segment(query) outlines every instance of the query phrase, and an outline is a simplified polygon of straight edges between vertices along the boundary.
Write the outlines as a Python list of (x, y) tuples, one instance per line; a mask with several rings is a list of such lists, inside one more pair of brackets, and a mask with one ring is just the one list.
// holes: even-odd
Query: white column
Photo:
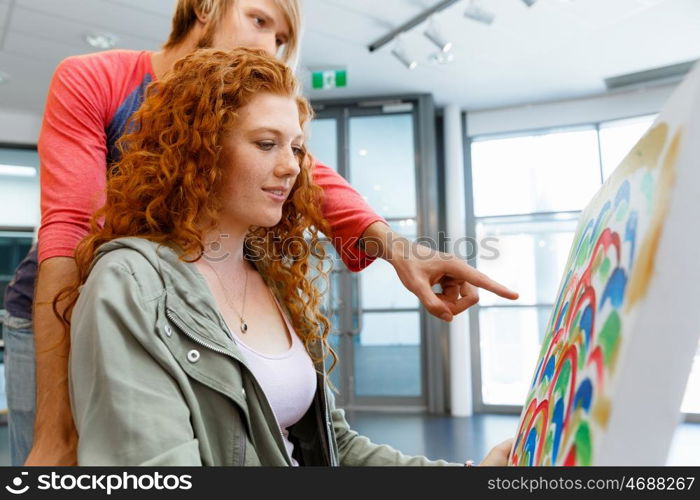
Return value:
[[(451, 103), (444, 110), (444, 143), (447, 233), (449, 243), (447, 251), (455, 252), (455, 243), (466, 238), (465, 194), (464, 183), (464, 157), (462, 120), (460, 106)], [(469, 312), (467, 311), (455, 316), (449, 328), (451, 407), (452, 416), (469, 416), (473, 414), (469, 319)], [(462, 253), (468, 245), (461, 244)]]

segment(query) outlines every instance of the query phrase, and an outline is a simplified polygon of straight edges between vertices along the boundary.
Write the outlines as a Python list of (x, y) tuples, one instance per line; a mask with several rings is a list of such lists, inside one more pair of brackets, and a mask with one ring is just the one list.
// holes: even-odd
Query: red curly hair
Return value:
[[(248, 104), (256, 94), (264, 92), (296, 99), (302, 129), (312, 117), (310, 104), (298, 94), (298, 82), (289, 68), (260, 50), (238, 49), (226, 52), (213, 49), (200, 49), (179, 61), (165, 78), (150, 85), (143, 103), (130, 122), (126, 133), (120, 140), (121, 159), (109, 168), (105, 204), (92, 216), (90, 233), (76, 247), (75, 256), (78, 269), (78, 282), (61, 291), (54, 300), (54, 311), (69, 329), (71, 312), (77, 300), (79, 286), (86, 282), (98, 247), (119, 237), (136, 236), (175, 248), (184, 262), (194, 262), (200, 259), (204, 251), (203, 235), (215, 227), (222, 205), (218, 195), (226, 172), (222, 166), (224, 140), (235, 125), (238, 109)], [(311, 354), (310, 343), (321, 341), (323, 357), (331, 354), (334, 367), (337, 357), (326, 341), (331, 325), (321, 311), (323, 283), (328, 284), (325, 255), (320, 233), (330, 234), (328, 225), (320, 212), (322, 191), (312, 180), (313, 159), (304, 147), (300, 156), (300, 172), (282, 211), (281, 221), (272, 228), (253, 227), (246, 236), (244, 254), (256, 267), (269, 286), (277, 291), (291, 315), (291, 321)], [(62, 315), (58, 312), (57, 303), (68, 298), (67, 306)]]

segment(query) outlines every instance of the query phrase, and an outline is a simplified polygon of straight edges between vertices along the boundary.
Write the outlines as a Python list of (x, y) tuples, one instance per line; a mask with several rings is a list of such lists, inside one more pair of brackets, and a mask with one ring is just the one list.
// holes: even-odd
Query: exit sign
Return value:
[(347, 86), (347, 69), (333, 69), (329, 70), (312, 70), (312, 89), (327, 89), (338, 88)]

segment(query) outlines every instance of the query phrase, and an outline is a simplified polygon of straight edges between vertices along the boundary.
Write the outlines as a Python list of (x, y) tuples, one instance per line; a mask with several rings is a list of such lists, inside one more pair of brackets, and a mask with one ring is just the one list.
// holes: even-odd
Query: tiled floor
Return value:
[[(440, 458), (455, 462), (462, 462), (466, 459), (481, 460), (493, 446), (515, 435), (519, 417), (514, 415), (479, 415), (468, 418), (455, 418), (443, 416), (397, 414), (383, 414), (363, 412), (349, 412), (346, 416), (352, 427), (375, 442), (389, 444), (407, 454), (421, 454), (433, 459)], [(700, 424), (692, 423), (684, 423), (679, 426), (674, 438), (667, 462), (668, 465), (689, 465), (700, 466)]]
[[(462, 462), (466, 459), (481, 460), (492, 446), (514, 435), (518, 421), (518, 416), (506, 415), (480, 415), (469, 418), (454, 418), (443, 416), (419, 415), (397, 413), (349, 412), (346, 416), (352, 427), (360, 433), (367, 436), (375, 442), (389, 444), (407, 454), (416, 455), (423, 455), (433, 459), (441, 458), (455, 462)], [(668, 461), (668, 465), (689, 465), (700, 466), (700, 424), (688, 424), (680, 425), (674, 439)], [(10, 465), (7, 426), (0, 426), (0, 466)]]

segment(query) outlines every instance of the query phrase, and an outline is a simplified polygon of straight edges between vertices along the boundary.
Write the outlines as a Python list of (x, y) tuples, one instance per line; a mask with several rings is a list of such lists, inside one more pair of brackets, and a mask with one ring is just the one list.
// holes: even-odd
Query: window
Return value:
[(507, 283), (522, 294), (517, 306), (489, 293), (484, 293), (474, 313), (478, 315), (481, 364), (481, 400), (484, 405), (520, 405), (525, 398), (547, 322), (575, 230), (579, 212), (601, 185), (597, 130), (594, 126), (553, 131), (544, 133), (474, 140), (472, 144), (472, 171), (476, 233), (480, 248), (477, 259), (477, 267), (497, 280)]
[(9, 228), (33, 228), (38, 226), (40, 217), (39, 192), (39, 179), (38, 172), (39, 162), (37, 150), (20, 147), (0, 147), (0, 199), (3, 203), (3, 210), (0, 210), (0, 227)]
[(472, 175), (474, 186), (479, 186), (474, 191), (474, 209), (476, 217), (579, 210), (587, 203), (600, 185), (600, 174), (598, 168), (597, 134), (594, 127), (586, 129), (486, 140), (476, 140), (472, 146)]
[(682, 412), (687, 413), (700, 414), (700, 345), (699, 345), (687, 384), (684, 399), (681, 408)]
[(478, 310), (482, 360), (482, 395), (484, 404), (499, 405), (511, 405), (523, 400), (526, 395), (549, 314), (557, 292), (561, 271), (565, 265), (577, 222), (575, 214), (566, 213), (555, 215), (539, 215), (481, 218), (477, 224), (477, 241), (482, 242), (477, 261), (477, 267), (495, 279), (508, 284), (522, 295), (517, 306), (493, 294), (482, 293)]
[[(473, 138), (471, 148), (475, 230), (479, 248), (477, 267), (495, 279), (508, 284), (521, 293), (517, 306), (492, 294), (483, 293), (479, 304), (470, 314), (477, 314), (480, 345), (481, 402), (485, 407), (521, 405), (526, 397), (543, 336), (566, 262), (580, 212), (605, 180), (654, 121), (655, 115), (544, 132), (497, 137)], [(700, 348), (688, 384), (682, 410), (688, 413), (700, 413)]]
[(308, 150), (312, 152), (316, 159), (325, 165), (337, 171), (338, 167), (337, 124), (337, 120), (328, 118), (326, 119), (319, 118), (312, 121), (310, 125), (310, 129), (308, 141)]
[(415, 218), (417, 213), (416, 196), (414, 131), (413, 116), (409, 114), (352, 117), (349, 123), (350, 179), (354, 188), (363, 195), (372, 208), (387, 219)]

